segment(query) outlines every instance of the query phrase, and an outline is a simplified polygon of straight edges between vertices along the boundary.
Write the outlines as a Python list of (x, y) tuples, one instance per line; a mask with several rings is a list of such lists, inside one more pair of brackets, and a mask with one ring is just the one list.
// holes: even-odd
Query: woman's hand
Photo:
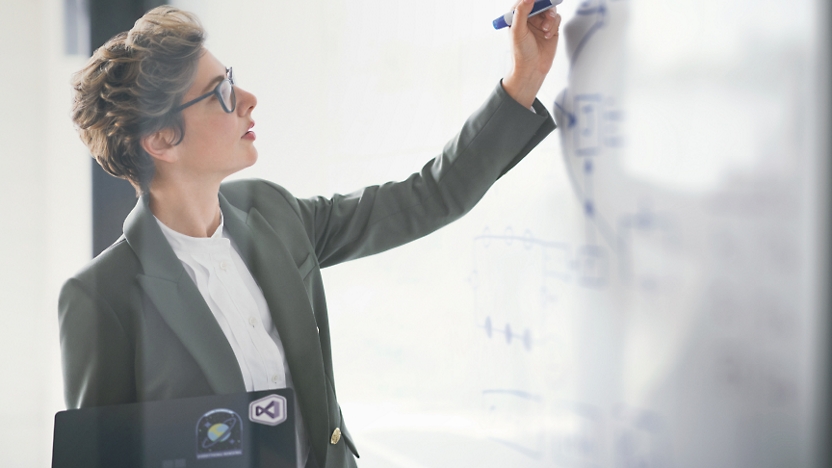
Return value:
[(513, 68), (503, 80), (503, 87), (509, 95), (525, 107), (531, 108), (535, 98), (542, 84), (552, 65), (557, 47), (561, 17), (557, 14), (556, 7), (530, 18), (527, 16), (533, 7), (534, 0), (519, 0), (515, 7), (513, 23), (510, 28), (513, 46)]

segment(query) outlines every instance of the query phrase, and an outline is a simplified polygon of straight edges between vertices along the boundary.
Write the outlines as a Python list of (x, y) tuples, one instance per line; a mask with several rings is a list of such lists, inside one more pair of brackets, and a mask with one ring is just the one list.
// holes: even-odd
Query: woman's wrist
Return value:
[(545, 78), (546, 74), (526, 73), (519, 73), (513, 70), (503, 79), (502, 83), (504, 90), (516, 101), (527, 108), (531, 108), (536, 98), (536, 96)]

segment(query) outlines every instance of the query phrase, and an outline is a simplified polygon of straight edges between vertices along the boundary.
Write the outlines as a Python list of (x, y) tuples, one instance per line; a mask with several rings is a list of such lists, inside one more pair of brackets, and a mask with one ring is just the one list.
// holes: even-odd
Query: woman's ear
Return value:
[(176, 152), (174, 142), (175, 135), (173, 129), (163, 129), (141, 138), (141, 147), (157, 162), (172, 162), (176, 160)]

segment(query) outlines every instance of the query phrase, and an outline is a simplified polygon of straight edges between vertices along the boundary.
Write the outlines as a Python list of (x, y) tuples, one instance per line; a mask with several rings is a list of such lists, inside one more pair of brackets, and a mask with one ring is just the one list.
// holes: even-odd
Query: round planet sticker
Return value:
[(196, 451), (197, 459), (216, 458), (229, 456), (242, 455), (242, 444), (243, 430), (242, 419), (233, 411), (226, 409), (215, 409), (203, 415), (199, 420), (196, 427), (197, 446)]

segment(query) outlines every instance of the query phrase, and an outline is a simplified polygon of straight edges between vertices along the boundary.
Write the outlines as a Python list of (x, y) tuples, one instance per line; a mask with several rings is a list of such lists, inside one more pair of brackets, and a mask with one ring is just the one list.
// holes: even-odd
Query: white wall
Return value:
[(0, 217), (3, 221), (0, 237), (0, 261), (4, 266), (0, 271), (0, 401), (0, 450), (3, 466), (16, 467), (50, 466), (53, 417), (55, 412), (64, 409), (57, 328), (57, 294), (62, 281), (89, 259), (91, 249), (89, 160), (69, 121), (69, 74), (82, 65), (83, 58), (63, 56), (61, 0), (0, 1), (0, 56), (4, 70), (0, 75), (0, 87), (3, 91), (3, 110), (0, 118)]

